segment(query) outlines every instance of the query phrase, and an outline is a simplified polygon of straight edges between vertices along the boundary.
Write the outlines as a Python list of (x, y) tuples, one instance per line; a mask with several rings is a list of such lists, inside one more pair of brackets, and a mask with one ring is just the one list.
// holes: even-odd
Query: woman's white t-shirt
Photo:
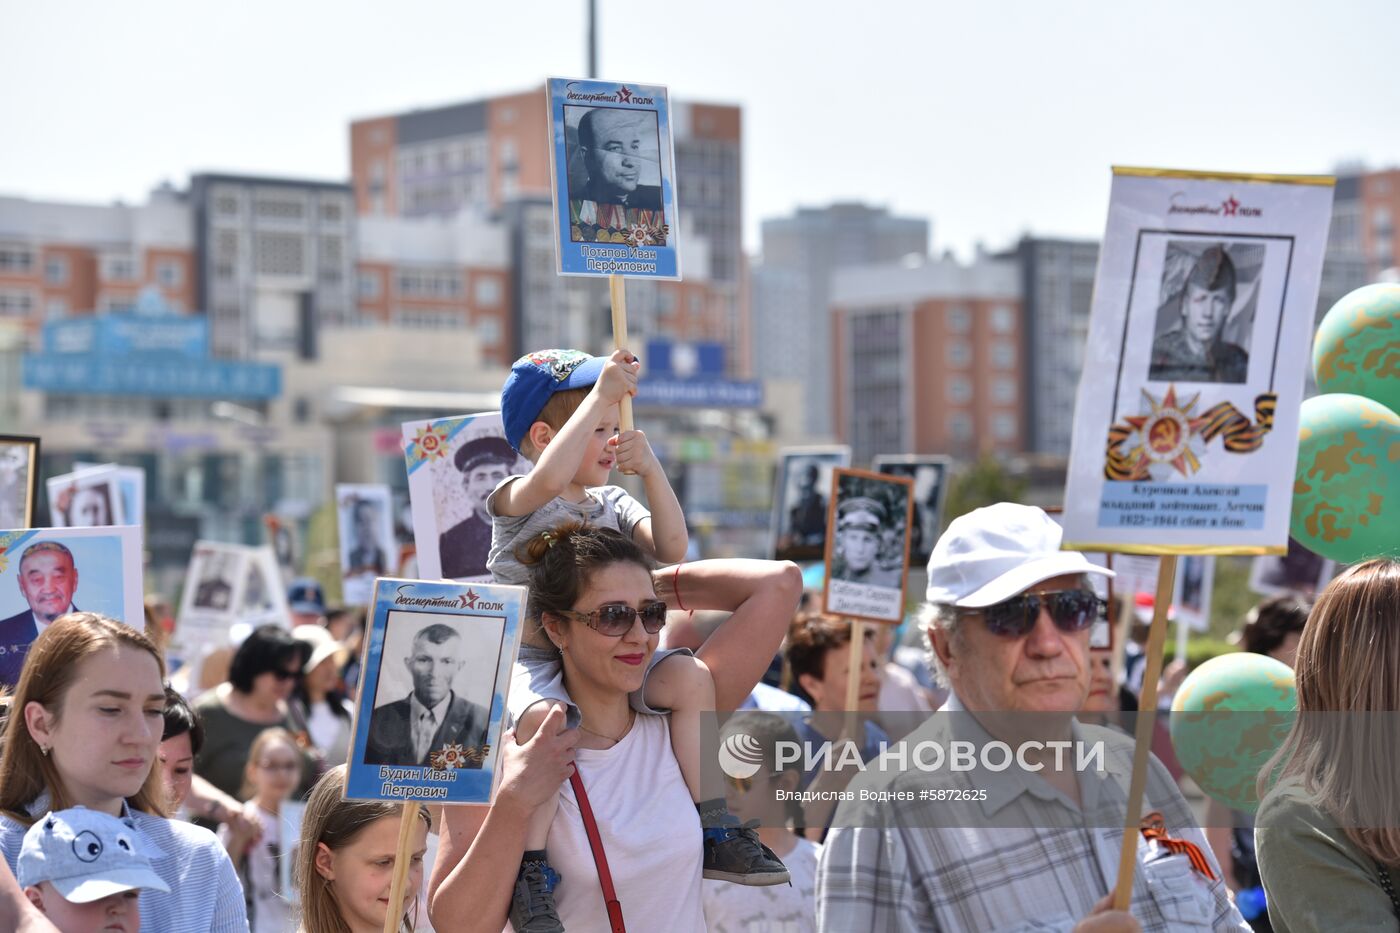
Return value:
[(723, 881), (703, 881), (703, 899), (709, 933), (816, 933), (816, 905), (815, 876), (821, 846), (799, 837), (794, 849), (781, 857), (791, 876), (791, 885), (745, 886)]
[[(669, 933), (706, 933), (701, 893), (702, 837), (698, 813), (680, 772), (670, 744), (669, 721), (666, 716), (638, 715), (630, 732), (609, 750), (576, 749), (575, 760), (596, 820), (627, 929), (641, 931), (665, 930)], [(609, 926), (598, 874), (571, 784), (565, 781), (547, 843), (548, 862), (563, 878), (553, 894), (565, 930), (606, 931)]]

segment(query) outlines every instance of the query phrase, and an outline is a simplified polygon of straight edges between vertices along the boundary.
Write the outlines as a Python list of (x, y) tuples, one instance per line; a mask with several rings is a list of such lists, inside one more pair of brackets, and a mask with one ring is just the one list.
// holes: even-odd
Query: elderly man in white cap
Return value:
[[(1089, 586), (1088, 575), (1112, 575), (1075, 552), (1061, 551), (1061, 528), (1039, 508), (1002, 503), (974, 511), (953, 521), (932, 552), (924, 619), (934, 668), (951, 695), (946, 705), (851, 784), (857, 800), (842, 803), (821, 858), (818, 879), (818, 918), (820, 930), (1106, 933), (1113, 931), (1249, 930), (1220, 879), (1219, 866), (1172, 779), (1154, 758), (1149, 777), (1129, 912), (1112, 911), (1109, 904), (1117, 873), (1134, 743), (1124, 735), (1074, 720), (1090, 685), (1088, 633), (1105, 608)], [(960, 741), (973, 751), (958, 769), (953, 756)]]

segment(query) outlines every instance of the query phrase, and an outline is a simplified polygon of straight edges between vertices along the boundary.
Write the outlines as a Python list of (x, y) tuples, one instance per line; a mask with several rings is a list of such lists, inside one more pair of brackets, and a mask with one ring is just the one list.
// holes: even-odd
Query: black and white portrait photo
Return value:
[(914, 514), (909, 537), (910, 564), (926, 566), (934, 543), (942, 531), (942, 506), (947, 488), (946, 482), (949, 460), (945, 457), (889, 457), (881, 456), (872, 461), (875, 472), (908, 478), (913, 481)]
[(368, 602), (375, 578), (395, 573), (398, 549), (394, 534), (391, 496), (388, 485), (364, 484), (338, 484), (336, 489), (339, 529), (340, 556), (344, 601), (352, 605), (363, 605)]
[(1280, 555), (1267, 555), (1254, 558), (1251, 570), (1250, 589), (1257, 593), (1268, 596), (1291, 594), (1311, 599), (1325, 587), (1337, 570), (1335, 562), (1322, 557), (1290, 537), (1286, 554)]
[(193, 586), (190, 606), (195, 609), (218, 613), (231, 613), (235, 611), (234, 602), (235, 589), (241, 574), (246, 582), (248, 572), (246, 555), (242, 548), (232, 547), (225, 548), (210, 547), (202, 548), (197, 547), (191, 567)]
[(0, 529), (24, 529), (32, 526), (37, 495), (39, 437), (17, 436), (0, 436)]
[(126, 524), (122, 498), (116, 482), (115, 469), (109, 467), (85, 470), (50, 478), (47, 483), (52, 525), (56, 527), (101, 527)]
[(571, 239), (577, 241), (621, 242), (637, 228), (648, 230), (648, 237), (632, 245), (664, 245), (666, 238), (661, 182), (661, 142), (656, 112), (622, 107), (588, 107), (565, 105), (564, 110), (568, 174), (567, 179)]
[(827, 571), (825, 606), (828, 613), (898, 623), (903, 617), (904, 584), (907, 572), (913, 483), (911, 479), (873, 472), (839, 469), (834, 472), (834, 501), (829, 519), (831, 526), (826, 555)]
[(487, 500), (498, 484), (508, 476), (528, 472), (529, 462), (522, 459), (503, 437), (488, 434), (474, 437), (467, 434), (468, 440), (448, 452), (448, 459), (438, 467), (438, 482), (443, 486), (438, 515), (441, 532), (438, 545), (442, 577), (450, 579), (469, 579), (488, 576), (487, 561), (490, 546), (492, 521), (487, 509)]
[(834, 470), (849, 463), (849, 448), (833, 447), (829, 448), (792, 448), (779, 451), (773, 521), (775, 542), (775, 560), (821, 561), (825, 550), (830, 494)]
[(1247, 382), (1252, 333), (1266, 249), (1262, 244), (1215, 241), (1171, 240), (1167, 241), (1148, 377), (1150, 381), (1239, 384)]
[(505, 620), (427, 612), (390, 611), (385, 629), (384, 646), (367, 734), (365, 763), (443, 768), (441, 761), (435, 766), (434, 757), (466, 758), (463, 767), (480, 768), (486, 752), (488, 720), (503, 641)]

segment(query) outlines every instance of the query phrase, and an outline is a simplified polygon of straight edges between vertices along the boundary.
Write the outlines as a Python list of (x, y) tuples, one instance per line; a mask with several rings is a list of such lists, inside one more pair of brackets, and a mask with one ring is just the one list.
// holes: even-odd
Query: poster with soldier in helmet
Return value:
[(492, 523), (485, 504), (490, 495), (506, 476), (526, 474), (532, 464), (517, 454), (505, 440), (499, 411), (403, 424), (403, 446), (407, 470), (418, 578), (423, 579), (449, 579), (470, 582), (491, 580), (487, 565)]
[(903, 619), (913, 508), (913, 479), (886, 474), (838, 468), (834, 471), (832, 500), (828, 517), (824, 611), (831, 614), (896, 624)]
[(1331, 213), (1333, 178), (1322, 176), (1278, 176), (1115, 167), (1108, 220), (1100, 254), (1084, 358), (1075, 412), (1063, 521), (1066, 546), (1081, 550), (1174, 554), (1281, 552), (1287, 544), (1298, 443), (1299, 415)]

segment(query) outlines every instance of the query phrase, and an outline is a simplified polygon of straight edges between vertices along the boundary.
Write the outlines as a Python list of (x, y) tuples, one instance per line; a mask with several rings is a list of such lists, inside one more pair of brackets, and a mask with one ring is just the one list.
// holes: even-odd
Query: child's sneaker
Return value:
[(543, 858), (529, 857), (523, 859), (515, 885), (509, 919), (516, 933), (565, 933), (557, 911), (553, 891), (561, 879)]
[(790, 883), (790, 875), (782, 862), (769, 848), (762, 844), (752, 824), (741, 824), (731, 814), (725, 825), (703, 828), (703, 853), (702, 878), (727, 881), (748, 886), (765, 886)]

